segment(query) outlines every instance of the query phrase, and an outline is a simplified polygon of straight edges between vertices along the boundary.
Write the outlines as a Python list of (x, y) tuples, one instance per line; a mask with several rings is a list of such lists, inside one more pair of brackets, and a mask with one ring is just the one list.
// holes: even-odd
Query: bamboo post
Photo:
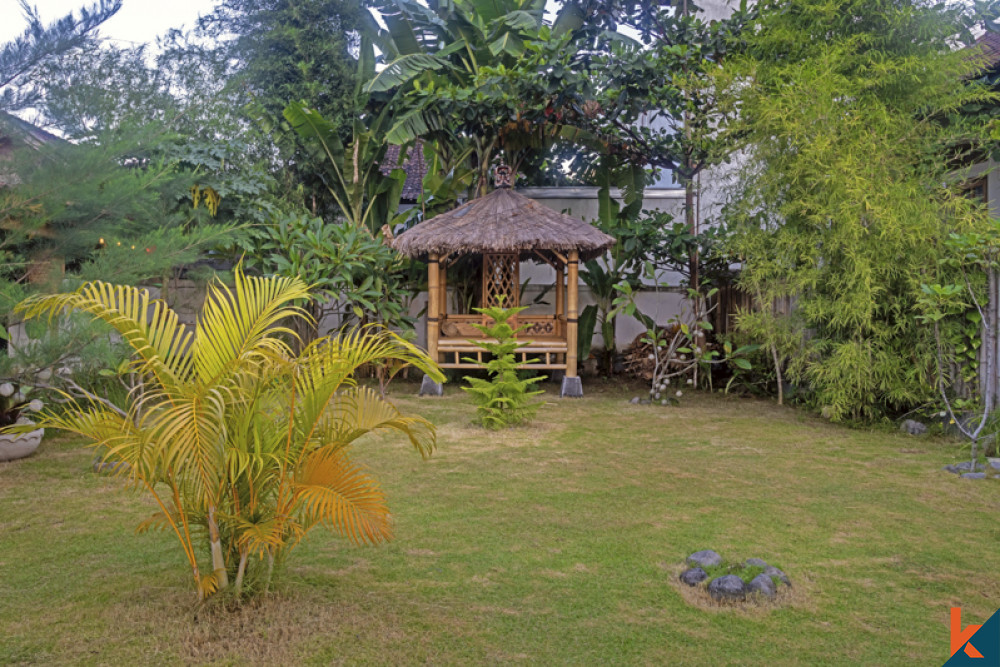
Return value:
[(438, 356), (439, 320), (441, 311), (440, 304), (440, 267), (438, 254), (431, 254), (428, 260), (428, 297), (427, 320), (427, 346), (428, 354), (435, 363), (439, 361)]
[(567, 304), (567, 328), (566, 337), (567, 347), (565, 375), (563, 379), (560, 397), (583, 397), (582, 384), (577, 372), (578, 316), (578, 266), (579, 258), (578, 251), (574, 250), (569, 253), (568, 259), (567, 292), (566, 296)]
[[(439, 327), (439, 319), (441, 311), (440, 268), (438, 255), (433, 254), (428, 257), (428, 296), (427, 319), (427, 349), (429, 358), (436, 364), (440, 362), (438, 351)], [(429, 376), (425, 374), (423, 378), (419, 394), (423, 395), (427, 394), (439, 396), (443, 396), (443, 388), (441, 384), (436, 382)]]
[(578, 252), (574, 250), (569, 253), (567, 296), (567, 344), (566, 377), (577, 377), (577, 372), (578, 306)]
[[(565, 317), (565, 283), (564, 266), (557, 262), (554, 266), (556, 275), (555, 292), (555, 312), (557, 323), (556, 327), (563, 327), (563, 321)], [(564, 334), (565, 330), (559, 333)]]
[(440, 327), (447, 314), (447, 264), (440, 262), (439, 263), (440, 294), (438, 303), (439, 311), (439, 321), (438, 326)]

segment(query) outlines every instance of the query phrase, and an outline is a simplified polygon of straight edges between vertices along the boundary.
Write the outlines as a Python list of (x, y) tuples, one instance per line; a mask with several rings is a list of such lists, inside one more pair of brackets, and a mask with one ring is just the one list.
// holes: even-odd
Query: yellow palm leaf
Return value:
[(311, 298), (306, 284), (297, 278), (279, 277), (262, 278), (246, 276), (240, 270), (235, 273), (235, 288), (231, 290), (220, 282), (212, 284), (199, 321), (194, 353), (198, 375), (203, 383), (212, 383), (232, 369), (238, 361), (253, 361), (255, 357), (288, 357), (292, 353), (279, 336), (286, 335), (294, 337), (294, 333), (290, 328), (278, 326), (282, 320), (292, 317), (309, 317), (302, 309), (294, 306), (293, 302)]
[(391, 536), (391, 521), (384, 494), (376, 481), (367, 475), (361, 467), (352, 464), (343, 451), (332, 451), (328, 449), (314, 452), (308, 456), (298, 471), (293, 485), (294, 493), (294, 508), (304, 515), (307, 524), (322, 523), (357, 543), (367, 542), (373, 544), (387, 541)]
[(323, 444), (328, 444), (338, 437), (345, 444), (368, 432), (384, 429), (395, 429), (406, 433), (412, 443), (424, 457), (429, 455), (434, 446), (435, 436), (433, 427), (423, 419), (404, 417), (392, 406), (369, 390), (361, 392), (343, 392), (344, 385), (353, 386), (353, 374), (359, 366), (378, 360), (394, 360), (404, 364), (411, 364), (443, 380), (440, 370), (428, 357), (411, 344), (391, 332), (379, 327), (364, 327), (337, 337), (321, 339), (306, 349), (300, 357), (300, 371), (296, 378), (297, 401), (296, 420), (299, 431), (307, 443), (318, 440)]
[(167, 516), (162, 512), (157, 512), (141, 522), (136, 528), (136, 534), (142, 534), (152, 530), (166, 530), (171, 528), (171, 523)]
[(282, 521), (272, 518), (264, 521), (252, 522), (244, 520), (237, 521), (237, 529), (239, 533), (238, 544), (247, 548), (249, 552), (262, 557), (274, 549), (278, 548), (284, 544), (283, 533), (290, 528), (287, 521)]
[(88, 313), (112, 326), (133, 349), (141, 361), (136, 371), (152, 374), (161, 386), (172, 387), (187, 377), (191, 369), (191, 360), (187, 353), (194, 335), (180, 322), (176, 313), (160, 300), (151, 300), (148, 290), (96, 281), (83, 285), (73, 293), (34, 296), (19, 304), (15, 310), (24, 314), (26, 319), (47, 316), (50, 320), (69, 309)]
[(393, 405), (381, 397), (379, 393), (367, 387), (361, 387), (346, 391), (334, 397), (325, 416), (320, 421), (312, 439), (324, 445), (334, 444), (345, 446), (370, 433), (392, 430), (404, 433), (416, 450), (425, 458), (431, 455), (436, 444), (436, 431), (433, 425), (421, 417), (404, 415)]
[(199, 584), (199, 597), (203, 599), (213, 595), (218, 589), (218, 575), (214, 572), (210, 574), (201, 576)]

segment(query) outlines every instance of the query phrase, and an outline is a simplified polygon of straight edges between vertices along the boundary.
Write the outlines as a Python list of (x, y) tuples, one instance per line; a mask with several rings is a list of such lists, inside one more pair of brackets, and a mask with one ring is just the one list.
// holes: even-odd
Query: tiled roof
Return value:
[[(423, 179), (427, 172), (427, 165), (424, 158), (422, 141), (418, 140), (408, 151), (401, 166), (407, 176), (400, 199), (407, 202), (415, 202), (423, 190)], [(400, 146), (389, 146), (380, 169), (383, 174), (388, 174), (399, 165)]]
[(4, 112), (0, 112), (0, 162), (9, 163), (0, 168), (0, 187), (16, 185), (19, 181), (17, 174), (10, 172), (9, 161), (16, 147), (25, 146), (36, 150), (45, 144), (54, 142), (65, 143), (64, 140), (32, 124)]
[(976, 45), (982, 49), (983, 65), (983, 69), (990, 70), (996, 68), (1000, 63), (1000, 34), (993, 32), (987, 32), (977, 39)]
[(0, 140), (16, 140), (33, 148), (37, 148), (44, 144), (55, 142), (65, 143), (65, 140), (37, 126), (23, 120), (11, 114), (0, 112)]

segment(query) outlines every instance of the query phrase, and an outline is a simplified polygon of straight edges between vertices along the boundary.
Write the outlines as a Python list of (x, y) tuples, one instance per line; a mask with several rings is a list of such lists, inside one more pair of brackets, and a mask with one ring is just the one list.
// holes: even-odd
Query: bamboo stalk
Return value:
[(441, 322), (447, 317), (447, 265), (439, 261), (439, 269), (440, 291), (438, 303), (439, 311), (439, 319), (438, 326), (440, 330)]
[(555, 287), (556, 292), (555, 297), (555, 313), (558, 321), (565, 317), (565, 274), (563, 265), (555, 265), (556, 272)]
[(428, 294), (427, 323), (427, 346), (428, 354), (435, 363), (439, 361), (438, 356), (439, 320), (441, 309), (439, 302), (441, 294), (440, 289), (440, 274), (439, 257), (436, 253), (428, 257)]
[(578, 327), (578, 265), (579, 255), (578, 251), (574, 250), (569, 253), (567, 296), (567, 340), (566, 377), (577, 377), (578, 356), (577, 351)]

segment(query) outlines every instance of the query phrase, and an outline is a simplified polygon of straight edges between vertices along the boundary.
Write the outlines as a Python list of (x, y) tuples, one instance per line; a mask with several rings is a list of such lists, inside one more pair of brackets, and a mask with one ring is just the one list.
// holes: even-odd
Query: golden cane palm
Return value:
[[(356, 384), (353, 373), (364, 364), (389, 360), (399, 367), (413, 365), (441, 381), (441, 371), (416, 347), (383, 328), (369, 327), (338, 336), (317, 339), (296, 356), (289, 344), (295, 335), (287, 322), (308, 316), (294, 304), (310, 297), (306, 284), (295, 278), (251, 278), (237, 271), (233, 290), (218, 282), (210, 285), (205, 305), (194, 331), (181, 324), (175, 312), (140, 289), (94, 282), (72, 293), (34, 297), (17, 307), (27, 317), (56, 317), (69, 310), (83, 311), (111, 325), (135, 351), (131, 370), (142, 380), (123, 406), (96, 397), (70, 402), (68, 409), (40, 414), (40, 425), (78, 434), (106, 453), (104, 457), (129, 464), (116, 469), (130, 484), (151, 493), (161, 511), (140, 525), (140, 531), (156, 526), (172, 530), (182, 545), (201, 598), (227, 586), (231, 574), (240, 593), (249, 569), (267, 586), (273, 565), (319, 524), (361, 543), (378, 543), (391, 537), (391, 523), (385, 498), (377, 482), (349, 459), (349, 446), (364, 434), (382, 430), (401, 431), (424, 457), (430, 454), (436, 441), (433, 426), (423, 418), (403, 415), (377, 393)], [(199, 550), (207, 542), (212, 574), (201, 575)]]

